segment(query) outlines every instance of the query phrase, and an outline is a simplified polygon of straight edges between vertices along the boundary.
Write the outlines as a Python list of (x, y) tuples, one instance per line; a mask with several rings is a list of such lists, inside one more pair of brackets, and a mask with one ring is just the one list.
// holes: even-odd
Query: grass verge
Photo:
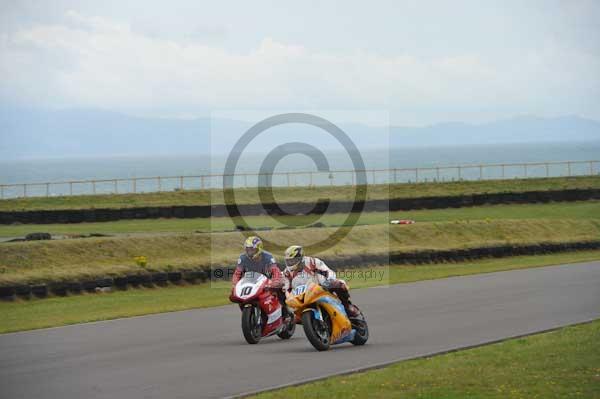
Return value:
[(600, 346), (597, 341), (600, 334), (600, 320), (589, 323), (568, 327), (555, 331), (514, 339), (499, 343), (428, 358), (406, 361), (381, 369), (344, 376), (334, 377), (312, 383), (257, 395), (256, 399), (317, 397), (340, 398), (428, 398), (451, 399), (474, 398), (504, 399), (509, 398), (600, 398)]
[[(537, 204), (503, 205), (484, 206), (467, 208), (386, 212), (366, 212), (361, 214), (357, 224), (387, 224), (390, 219), (410, 219), (420, 222), (432, 222), (466, 220), (509, 219), (520, 220), (541, 218), (548, 219), (600, 219), (600, 201), (584, 201), (585, 202)], [(67, 224), (21, 225), (0, 225), (0, 237), (20, 237), (29, 233), (42, 231), (60, 235), (82, 235), (96, 233), (102, 234), (157, 233), (226, 231), (234, 229), (235, 225), (232, 219), (227, 216), (217, 218), (126, 220), (111, 222)], [(250, 216), (245, 218), (250, 226), (255, 228), (291, 226), (303, 227), (312, 222), (312, 216), (297, 216), (281, 217), (279, 222), (269, 216)], [(342, 225), (348, 214), (325, 214), (318, 221), (327, 226)]]
[[(376, 199), (463, 195), (482, 193), (492, 193), (512, 191), (518, 192), (527, 191), (590, 188), (600, 188), (600, 176), (580, 176), (576, 177), (542, 178), (472, 181), (382, 185), (370, 185), (361, 189), (367, 190), (367, 199)], [(150, 206), (196, 205), (224, 204), (222, 190), (214, 190), (187, 191), (135, 194), (118, 194), (7, 199), (0, 200), (0, 211), (67, 209), (88, 209), (92, 203), (94, 208), (120, 208)], [(273, 193), (277, 202), (314, 202), (314, 198), (328, 198), (333, 201), (338, 200), (347, 200), (354, 197), (355, 188), (351, 186), (320, 186), (308, 188), (304, 187), (274, 188)], [(236, 203), (241, 204), (256, 204), (260, 202), (258, 189), (235, 189)]]
[[(0, 244), (0, 285), (88, 279), (129, 274), (147, 270), (155, 271), (215, 265), (233, 265), (238, 256), (244, 237), (241, 232), (186, 234), (117, 238), (92, 238), (88, 239), (10, 243)], [(392, 251), (405, 251), (466, 248), (510, 244), (534, 244), (544, 242), (567, 242), (600, 239), (600, 220), (537, 220), (506, 220), (431, 222), (405, 226), (371, 225), (353, 227), (345, 238), (338, 242), (332, 241), (333, 228), (310, 228), (294, 230), (277, 230), (261, 232), (262, 237), (282, 244), (301, 243), (305, 245), (316, 242), (324, 246), (323, 251), (312, 254), (328, 259), (360, 254), (386, 254)], [(132, 259), (140, 254), (148, 258), (149, 266), (142, 270)]]
[[(0, 302), (0, 333), (35, 329), (164, 312), (223, 305), (228, 303), (229, 282), (153, 289), (146, 288), (101, 294), (85, 294), (66, 297), (57, 297), (45, 299), (16, 300), (12, 302)], [(388, 271), (383, 280), (378, 273), (363, 273), (369, 279), (360, 279), (355, 273), (356, 279), (348, 281), (353, 289), (380, 285), (402, 283), (456, 276), (544, 266), (567, 263), (588, 261), (600, 259), (600, 251), (584, 251), (573, 253), (494, 259), (454, 264), (412, 266), (396, 266), (373, 268)]]

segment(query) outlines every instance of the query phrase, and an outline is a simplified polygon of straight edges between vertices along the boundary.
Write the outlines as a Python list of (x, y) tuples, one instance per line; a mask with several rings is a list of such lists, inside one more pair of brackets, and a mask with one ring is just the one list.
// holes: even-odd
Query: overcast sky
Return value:
[(162, 1), (56, 1), (0, 1), (0, 104), (21, 106), (101, 108), (139, 115), (187, 117), (203, 115), (218, 109), (364, 109), (389, 111), (390, 121), (396, 125), (420, 125), (446, 121), (480, 122), (523, 114), (553, 116), (573, 114), (600, 120), (600, 1), (381, 1), (300, 2)]

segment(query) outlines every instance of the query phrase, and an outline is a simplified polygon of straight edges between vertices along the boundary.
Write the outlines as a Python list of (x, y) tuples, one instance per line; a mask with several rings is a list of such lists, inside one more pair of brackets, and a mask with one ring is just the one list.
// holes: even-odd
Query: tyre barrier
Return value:
[(128, 284), (133, 286), (136, 287), (140, 285), (142, 281), (140, 275), (136, 275), (128, 275), (125, 277)]
[(50, 283), (50, 292), (55, 295), (58, 296), (66, 296), (68, 291), (68, 284), (63, 282), (53, 282), (55, 283)]
[(81, 283), (84, 291), (91, 292), (95, 292), (96, 286), (97, 288), (96, 281), (84, 281)]
[(31, 286), (27, 285), (18, 285), (14, 287), (15, 293), (18, 296), (27, 298), (30, 296), (31, 290)]
[(167, 274), (167, 278), (169, 282), (176, 284), (180, 283), (182, 279), (182, 273), (180, 272), (168, 272)]
[(47, 296), (48, 292), (47, 286), (44, 284), (41, 284), (37, 285), (31, 286), (31, 291), (32, 295), (38, 298), (43, 298)]
[(152, 275), (146, 274), (142, 274), (138, 276), (140, 283), (143, 287), (149, 288), (153, 288), (154, 286), (152, 282)]
[(210, 271), (200, 270), (196, 270), (198, 271), (186, 271), (182, 273), (182, 276), (185, 281), (190, 283), (205, 282), (210, 274)]
[[(501, 245), (462, 249), (440, 250), (425, 250), (406, 252), (392, 252), (388, 254), (369, 254), (331, 258), (327, 260), (327, 264), (335, 270), (361, 268), (366, 264), (415, 265), (470, 261), (486, 258), (497, 258), (527, 255), (539, 255), (563, 252), (600, 249), (600, 240), (559, 243), (542, 243), (523, 245)], [(235, 268), (225, 266), (221, 268), (160, 272), (122, 276), (111, 278), (102, 278), (94, 280), (63, 282), (51, 282), (46, 284), (5, 286), (0, 286), (0, 299), (11, 300), (16, 297), (29, 298), (32, 294), (37, 297), (44, 298), (51, 294), (58, 296), (63, 296), (69, 294), (78, 294), (83, 291), (96, 292), (113, 287), (123, 289), (142, 286), (152, 288), (156, 286), (167, 286), (169, 282), (173, 284), (180, 284), (184, 281), (191, 284), (203, 282), (210, 280), (228, 280)], [(218, 270), (223, 273), (214, 273)]]
[(122, 276), (120, 277), (115, 277), (113, 281), (114, 281), (114, 284), (115, 288), (123, 290), (125, 290), (127, 289), (128, 279), (126, 276)]
[(104, 278), (96, 280), (96, 287), (103, 288), (113, 287), (114, 282), (113, 278)]
[(25, 236), (25, 240), (27, 241), (42, 240), (49, 240), (52, 238), (50, 233), (40, 232), (42, 233), (39, 232), (35, 233), (30, 233)]
[(89, 293), (102, 292), (109, 292), (112, 287), (121, 290), (125, 290), (129, 287), (141, 287), (153, 288), (156, 286), (166, 286), (170, 283), (180, 285), (185, 281), (193, 284), (207, 281), (210, 272), (209, 268), (200, 270), (189, 270), (126, 275), (112, 278), (101, 278), (94, 280), (59, 282), (50, 282), (46, 284), (34, 284), (30, 285), (24, 284), (12, 286), (0, 286), (0, 299), (7, 300), (15, 299), (15, 297), (28, 298), (32, 295), (38, 298), (44, 298), (49, 295), (60, 296), (66, 296), (69, 294), (80, 294), (85, 291)]
[(600, 241), (595, 240), (591, 241), (584, 241), (561, 243), (540, 243), (525, 245), (500, 245), (462, 249), (440, 250), (423, 250), (407, 252), (391, 252), (387, 254), (370, 254), (340, 257), (327, 260), (327, 264), (334, 269), (348, 269), (364, 267), (364, 264), (396, 265), (409, 264), (431, 264), (452, 262), (457, 263), (463, 261), (469, 261), (486, 258), (497, 258), (527, 255), (539, 255), (563, 252), (600, 249)]
[(167, 273), (162, 272), (152, 273), (152, 282), (157, 285), (162, 286), (166, 286), (168, 281), (168, 277)]
[[(225, 205), (203, 205), (199, 206), (139, 207), (135, 208), (64, 210), (17, 211), (0, 211), (0, 224), (22, 223), (27, 224), (63, 224), (89, 222), (102, 222), (133, 219), (179, 218), (204, 218), (228, 216), (229, 214)], [(378, 200), (368, 200), (358, 205), (364, 205), (364, 212), (454, 208), (488, 205), (582, 201), (600, 199), (600, 189), (584, 189), (556, 190), (515, 192), (485, 193), (466, 195), (410, 198), (398, 198)], [(306, 203), (293, 202), (284, 204), (271, 203), (261, 204), (239, 204), (238, 208), (242, 216), (273, 215), (281, 215), (284, 208), (288, 214), (307, 214)], [(308, 213), (312, 214), (335, 213), (348, 213), (355, 204), (351, 201), (318, 201)]]
[(82, 284), (81, 282), (67, 282), (66, 285), (69, 292), (77, 294), (81, 293), (83, 289)]
[(15, 296), (15, 288), (12, 286), (1, 286), (0, 289), (0, 297), (3, 298), (10, 298)]

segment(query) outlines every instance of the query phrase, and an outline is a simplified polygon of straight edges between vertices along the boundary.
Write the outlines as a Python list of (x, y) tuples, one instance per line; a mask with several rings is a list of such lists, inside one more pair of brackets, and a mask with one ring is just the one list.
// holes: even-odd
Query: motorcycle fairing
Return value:
[(302, 309), (302, 313), (312, 311), (316, 319), (323, 321), (323, 316), (322, 312), (327, 312), (331, 321), (332, 329), (330, 339), (333, 345), (353, 340), (356, 330), (352, 328), (351, 323), (341, 301), (317, 284), (312, 283), (308, 283), (305, 288), (295, 287), (299, 290), (294, 290), (295, 295), (291, 295), (286, 299), (286, 304), (295, 309)]
[(328, 295), (323, 295), (318, 299), (317, 303), (328, 313), (331, 320), (332, 328), (331, 337), (330, 337), (332, 344), (336, 344), (346, 342), (344, 339), (351, 334), (353, 330), (349, 319), (343, 306), (339, 300)]
[(258, 304), (266, 317), (266, 321), (262, 329), (262, 335), (265, 336), (271, 335), (278, 332), (283, 323), (282, 312), (282, 307), (276, 295), (269, 291), (263, 291), (259, 296)]

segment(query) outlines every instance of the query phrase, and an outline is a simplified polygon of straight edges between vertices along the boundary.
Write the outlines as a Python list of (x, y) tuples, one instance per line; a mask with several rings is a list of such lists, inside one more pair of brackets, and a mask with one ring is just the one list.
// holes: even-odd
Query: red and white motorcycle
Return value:
[(264, 274), (256, 272), (246, 272), (236, 285), (230, 298), (234, 302), (238, 303), (242, 312), (241, 325), (244, 337), (249, 344), (256, 344), (264, 337), (270, 336), (276, 334), (282, 339), (288, 339), (293, 336), (295, 329), (295, 324), (293, 315), (289, 315), (284, 318), (283, 306), (287, 306), (281, 304), (275, 291), (280, 288), (272, 288), (269, 280)]

